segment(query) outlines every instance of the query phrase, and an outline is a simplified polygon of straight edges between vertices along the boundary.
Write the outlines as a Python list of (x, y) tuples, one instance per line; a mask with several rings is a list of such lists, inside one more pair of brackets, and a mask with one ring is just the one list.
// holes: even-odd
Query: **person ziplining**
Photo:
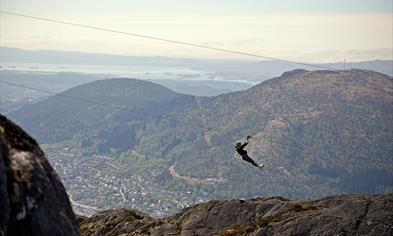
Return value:
[(241, 140), (236, 141), (236, 146), (235, 146), (237, 153), (241, 156), (243, 160), (248, 162), (257, 167), (261, 169), (264, 167), (264, 164), (257, 164), (252, 158), (248, 156), (248, 154), (246, 150), (244, 150), (245, 146), (249, 143), (249, 141), (251, 138), (251, 136), (247, 136), (246, 142), (242, 144)]

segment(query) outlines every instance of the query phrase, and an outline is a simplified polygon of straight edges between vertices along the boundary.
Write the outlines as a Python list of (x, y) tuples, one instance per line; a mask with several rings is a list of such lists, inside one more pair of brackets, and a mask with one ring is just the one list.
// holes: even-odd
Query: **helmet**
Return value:
[(241, 144), (241, 140), (237, 140), (236, 143), (236, 145), (240, 145)]

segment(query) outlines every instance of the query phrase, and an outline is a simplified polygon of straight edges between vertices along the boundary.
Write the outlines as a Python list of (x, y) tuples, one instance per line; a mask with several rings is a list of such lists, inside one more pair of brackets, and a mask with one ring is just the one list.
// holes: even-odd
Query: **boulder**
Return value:
[(28, 236), (43, 235), (72, 236), (80, 235), (80, 231), (65, 189), (57, 175), (34, 139), (32, 138), (19, 127), (0, 114), (0, 236), (9, 235)]

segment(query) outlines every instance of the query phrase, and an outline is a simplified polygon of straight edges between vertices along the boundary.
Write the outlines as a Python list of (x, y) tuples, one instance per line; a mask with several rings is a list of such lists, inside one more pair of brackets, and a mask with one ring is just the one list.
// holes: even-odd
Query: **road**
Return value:
[(176, 172), (174, 166), (175, 165), (173, 165), (169, 167), (170, 174), (174, 177), (182, 179), (189, 183), (194, 184), (213, 184), (225, 181), (221, 176), (218, 178), (208, 178), (204, 179), (194, 178), (186, 176), (182, 176), (177, 173)]

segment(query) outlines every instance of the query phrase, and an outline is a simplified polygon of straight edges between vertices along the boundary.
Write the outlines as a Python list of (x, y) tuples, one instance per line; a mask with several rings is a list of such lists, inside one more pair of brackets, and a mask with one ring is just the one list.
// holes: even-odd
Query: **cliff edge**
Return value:
[(80, 231), (65, 189), (57, 175), (50, 165), (44, 154), (34, 139), (33, 139), (19, 127), (0, 114), (0, 235), (16, 235), (20, 236), (47, 235), (70, 236), (79, 235)]

